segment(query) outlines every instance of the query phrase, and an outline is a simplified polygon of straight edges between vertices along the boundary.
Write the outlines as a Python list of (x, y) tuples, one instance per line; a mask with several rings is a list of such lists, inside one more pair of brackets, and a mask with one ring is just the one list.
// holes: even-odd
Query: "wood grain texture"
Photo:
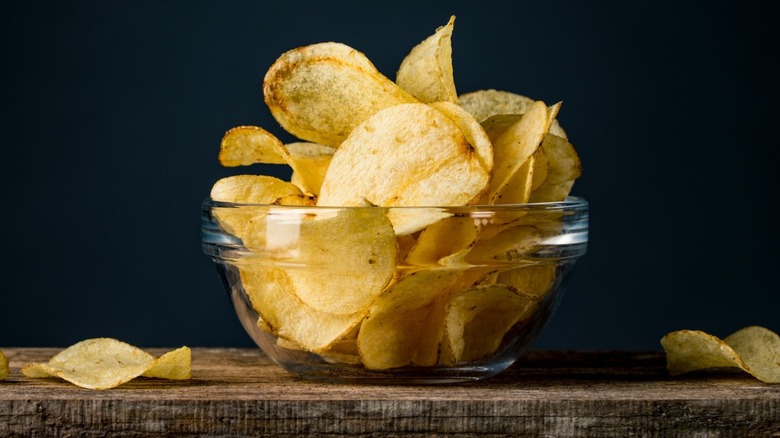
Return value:
[(382, 386), (320, 383), (297, 379), (271, 363), (262, 353), (253, 349), (193, 349), (193, 378), (185, 383), (142, 378), (108, 391), (85, 390), (56, 379), (27, 379), (18, 370), (28, 362), (48, 360), (58, 349), (3, 349), (11, 364), (11, 376), (0, 384), (0, 436), (240, 436), (355, 436), (607, 436), (761, 436), (780, 437), (780, 385), (764, 384), (746, 375), (729, 373), (699, 374), (673, 378), (666, 373), (662, 353), (531, 352), (500, 376), (483, 382), (443, 386)]

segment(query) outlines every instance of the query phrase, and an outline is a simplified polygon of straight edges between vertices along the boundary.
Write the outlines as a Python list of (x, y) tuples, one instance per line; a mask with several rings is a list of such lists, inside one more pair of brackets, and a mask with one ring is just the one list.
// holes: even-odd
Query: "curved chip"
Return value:
[[(298, 187), (293, 184), (274, 177), (261, 175), (238, 175), (220, 179), (213, 185), (210, 196), (213, 200), (217, 201), (244, 204), (275, 204), (304, 205), (314, 202), (308, 200)], [(254, 216), (258, 214), (257, 209), (250, 206), (237, 206), (235, 207), (220, 207), (212, 209), (216, 218), (223, 229), (230, 234), (244, 241), (246, 237), (246, 230)]]
[(188, 379), (190, 375), (190, 349), (183, 347), (156, 360), (152, 355), (136, 347), (112, 338), (96, 338), (79, 342), (52, 357), (47, 363), (34, 363), (26, 365), (22, 370), (25, 375), (32, 378), (47, 377), (59, 377), (81, 387), (91, 389), (106, 389), (113, 388), (149, 372), (149, 376), (170, 379)]
[(541, 156), (545, 156), (545, 177), (542, 183), (535, 187), (529, 198), (530, 202), (556, 202), (564, 200), (568, 195), (576, 179), (582, 175), (582, 169), (580, 160), (572, 144), (564, 138), (548, 133), (545, 137), (540, 147)]
[[(484, 123), (494, 117), (510, 117), (524, 114), (530, 107), (534, 103), (534, 99), (511, 92), (492, 89), (487, 90), (479, 90), (463, 94), (458, 99), (458, 103), (467, 111), (473, 115), (480, 123)], [(550, 128), (550, 132), (561, 137), (567, 138), (565, 131), (561, 128), (556, 118), (552, 123)]]
[(500, 284), (477, 286), (461, 293), (451, 300), (445, 309), (444, 340), (442, 346), (442, 362), (451, 365), (478, 360), (493, 354), (499, 347), (506, 333), (517, 323), (530, 317), (538, 306), (539, 301), (533, 296), (519, 292), (512, 287)]
[(527, 110), (519, 120), (508, 128), (493, 142), (495, 162), (492, 179), (488, 193), (488, 202), (493, 203), (498, 203), (507, 185), (531, 156), (536, 152), (550, 128), (551, 123), (558, 111), (560, 103), (548, 108), (542, 101), (537, 101)]
[(468, 142), (474, 149), (484, 168), (489, 170), (492, 169), (494, 163), (493, 146), (491, 140), (485, 130), (473, 116), (458, 105), (448, 102), (443, 101), (441, 102), (434, 102), (429, 105), (431, 106), (444, 114), (458, 126)]
[(282, 55), (271, 67), (265, 76), (263, 84), (264, 99), (272, 114), (285, 130), (301, 139), (337, 148), (355, 127), (380, 110), (398, 104), (418, 101), (377, 70), (364, 54), (344, 44), (329, 42), (297, 48)]
[(285, 272), (279, 268), (259, 267), (239, 267), (242, 285), (250, 300), (263, 322), (275, 335), (291, 341), (312, 352), (326, 351), (346, 336), (360, 323), (367, 313), (367, 309), (353, 314), (340, 315), (317, 310), (303, 303), (295, 294), (293, 285)]
[(287, 152), (278, 138), (264, 129), (256, 126), (237, 126), (227, 131), (222, 138), (219, 155), (219, 162), (225, 167), (245, 166), (258, 163), (279, 164), (284, 164), (288, 162)]
[(367, 308), (381, 292), (393, 277), (396, 265), (397, 245), (393, 228), (383, 209), (372, 208), (311, 210), (305, 209), (293, 211), (270, 208), (267, 215), (255, 217), (247, 228), (245, 242), (247, 246), (260, 250), (269, 257), (269, 263), (274, 263), (285, 271), (293, 292), (303, 303), (318, 311), (337, 314), (352, 314)]
[(297, 142), (284, 145), (289, 155), (289, 164), (293, 171), (291, 182), (300, 188), (303, 192), (314, 195), (318, 195), (323, 181), (333, 155), (336, 149), (331, 147), (315, 143), (303, 142)]
[[(456, 123), (436, 109), (424, 104), (402, 104), (380, 111), (354, 130), (333, 156), (317, 202), (317, 206), (341, 206), (360, 205), (366, 202), (379, 206), (440, 206), (465, 205), (483, 193), (489, 181), (491, 169), (486, 169), (481, 158)], [(392, 222), (397, 234), (406, 234), (423, 228), (426, 224), (415, 221), (413, 226), (401, 218)], [(434, 215), (428, 223), (441, 219), (441, 215)]]
[(780, 336), (765, 328), (752, 326), (738, 331), (722, 340), (705, 332), (696, 330), (682, 330), (669, 333), (660, 340), (666, 353), (667, 369), (672, 375), (713, 368), (739, 368), (766, 383), (780, 383)]
[(453, 74), (451, 41), (455, 19), (453, 15), (447, 24), (437, 29), (435, 33), (427, 38), (412, 49), (402, 62), (397, 73), (396, 82), (403, 89), (425, 103), (444, 101), (455, 103), (458, 98), (455, 86)]

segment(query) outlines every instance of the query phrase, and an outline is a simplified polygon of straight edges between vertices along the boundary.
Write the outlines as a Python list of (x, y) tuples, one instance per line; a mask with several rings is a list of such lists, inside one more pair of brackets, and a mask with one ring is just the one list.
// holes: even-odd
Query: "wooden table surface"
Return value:
[(193, 349), (193, 379), (179, 382), (140, 378), (112, 390), (98, 391), (82, 389), (57, 379), (27, 379), (19, 371), (22, 366), (32, 361), (47, 361), (58, 349), (4, 349), (11, 366), (11, 375), (0, 383), (0, 436), (259, 436), (348, 436), (359, 435), (382, 436), (480, 435), (497, 436), (755, 436), (780, 437), (780, 385), (765, 384), (744, 374), (710, 373), (673, 378), (665, 372), (662, 352), (530, 352), (502, 375), (483, 382), (441, 386), (385, 386), (318, 383), (295, 378), (273, 364), (256, 349)]

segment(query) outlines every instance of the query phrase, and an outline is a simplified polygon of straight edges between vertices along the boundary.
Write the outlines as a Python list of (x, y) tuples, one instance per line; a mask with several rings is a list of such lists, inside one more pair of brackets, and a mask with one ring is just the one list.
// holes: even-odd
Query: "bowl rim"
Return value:
[(302, 210), (315, 210), (322, 211), (351, 209), (351, 210), (374, 209), (401, 210), (417, 210), (430, 209), (468, 211), (515, 210), (535, 209), (548, 210), (568, 210), (589, 209), (589, 203), (585, 198), (578, 196), (570, 196), (561, 201), (514, 204), (480, 204), (466, 205), (396, 206), (322, 206), (288, 205), (253, 203), (240, 203), (214, 200), (209, 197), (203, 198), (202, 205), (207, 208), (220, 207), (232, 208), (243, 207), (272, 208), (279, 209)]

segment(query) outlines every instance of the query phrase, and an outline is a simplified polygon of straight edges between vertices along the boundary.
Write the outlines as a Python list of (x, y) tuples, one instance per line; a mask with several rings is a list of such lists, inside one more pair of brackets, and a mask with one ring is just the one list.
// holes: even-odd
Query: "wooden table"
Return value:
[(504, 436), (755, 436), (780, 437), (780, 385), (765, 384), (743, 374), (701, 374), (672, 378), (665, 372), (663, 353), (531, 352), (502, 375), (484, 382), (444, 386), (385, 386), (328, 384), (306, 381), (293, 377), (274, 365), (256, 349), (193, 349), (193, 376), (190, 381), (178, 382), (141, 378), (109, 391), (84, 390), (57, 379), (28, 379), (19, 372), (20, 367), (32, 361), (46, 361), (57, 349), (5, 349), (11, 364), (11, 376), (0, 384), (0, 436), (229, 436), (252, 435), (291, 436), (309, 435), (326, 436), (368, 435), (379, 436), (481, 435)]

